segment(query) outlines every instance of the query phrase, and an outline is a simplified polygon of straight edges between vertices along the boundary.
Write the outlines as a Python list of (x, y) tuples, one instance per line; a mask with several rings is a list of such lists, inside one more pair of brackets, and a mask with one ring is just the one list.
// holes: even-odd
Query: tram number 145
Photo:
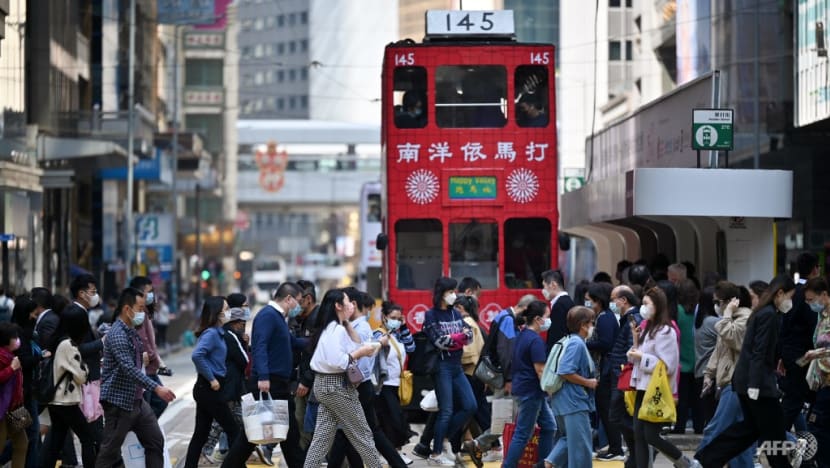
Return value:
[[(483, 31), (492, 31), (494, 24), (490, 17), (495, 13), (491, 12), (482, 12), (481, 23), (478, 28)], [(471, 21), (470, 14), (466, 14), (454, 25), (458, 28), (465, 28), (468, 32), (476, 27), (475, 23)], [(447, 31), (451, 31), (454, 29), (452, 25), (454, 21), (451, 14), (447, 12), (446, 21)]]
[(495, 35), (514, 34), (515, 29), (512, 11), (508, 10), (487, 11), (439, 10), (429, 10), (427, 14), (427, 34), (452, 35), (477, 34)]

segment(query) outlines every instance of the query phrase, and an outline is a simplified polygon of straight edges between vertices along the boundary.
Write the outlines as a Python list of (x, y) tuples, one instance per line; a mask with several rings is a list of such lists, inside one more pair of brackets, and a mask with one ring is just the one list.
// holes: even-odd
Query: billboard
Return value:
[(206, 24), (212, 24), (216, 22), (215, 5), (215, 0), (158, 0), (157, 19), (158, 23), (163, 24), (189, 24), (193, 25)]
[[(825, 49), (823, 57), (818, 45), (827, 46), (819, 43), (825, 41), (824, 32), (830, 18), (828, 11), (830, 0), (798, 0), (796, 43), (796, 72), (795, 101), (796, 105), (795, 118), (795, 127), (801, 127), (830, 117), (830, 90), (828, 90), (828, 79), (830, 75), (828, 59)], [(816, 28), (819, 24), (824, 25), (821, 29)]]

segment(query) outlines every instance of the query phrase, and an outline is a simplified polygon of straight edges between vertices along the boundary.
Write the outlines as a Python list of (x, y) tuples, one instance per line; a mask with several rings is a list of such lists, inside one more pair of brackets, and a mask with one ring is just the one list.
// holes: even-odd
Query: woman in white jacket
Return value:
[(644, 421), (636, 417), (642, 404), (645, 392), (651, 380), (654, 371), (659, 361), (665, 362), (672, 394), (676, 394), (676, 373), (679, 362), (679, 350), (677, 336), (669, 314), (665, 293), (656, 287), (647, 291), (640, 309), (640, 314), (647, 323), (640, 333), (639, 347), (629, 350), (628, 359), (635, 364), (632, 373), (632, 383), (637, 389), (634, 413), (634, 430), (636, 445), (634, 452), (637, 468), (648, 468), (650, 460), (648, 446), (652, 446), (672, 461), (676, 468), (698, 467), (699, 463), (683, 455), (677, 447), (660, 435), (663, 424)]
[(77, 347), (78, 343), (82, 342), (90, 330), (88, 318), (81, 308), (67, 308), (61, 316), (61, 320), (57, 336), (61, 336), (54, 354), (53, 369), (56, 391), (53, 399), (48, 406), (52, 427), (51, 445), (48, 450), (43, 467), (54, 467), (69, 430), (73, 431), (81, 441), (83, 466), (95, 466), (96, 453), (95, 440), (91, 427), (80, 408), (82, 396), (82, 386), (87, 382), (88, 370)]

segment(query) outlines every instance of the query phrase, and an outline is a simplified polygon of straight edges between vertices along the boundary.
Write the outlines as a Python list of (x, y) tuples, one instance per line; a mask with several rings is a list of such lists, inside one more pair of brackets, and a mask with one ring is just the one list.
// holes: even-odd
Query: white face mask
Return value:
[(450, 306), (452, 306), (455, 302), (457, 298), (457, 295), (453, 292), (449, 292), (451, 293), (447, 293), (444, 297), (444, 301)]
[(542, 294), (545, 299), (547, 300), (551, 300), (552, 296), (552, 294), (545, 288), (542, 289)]
[(722, 312), (720, 304), (716, 304), (718, 303), (714, 304), (714, 310), (717, 316), (721, 316), (722, 314)]
[(100, 302), (100, 298), (98, 294), (97, 293), (89, 297), (89, 306), (92, 308), (96, 307), (99, 303)]
[(545, 317), (544, 319), (543, 317), (543, 322), (540, 326), (540, 331), (547, 331), (551, 326), (551, 320), (549, 317)]
[(222, 322), (222, 323), (226, 323), (230, 321), (231, 317), (231, 313), (229, 309), (224, 311), (223, 311), (221, 316)]
[(779, 306), (779, 310), (783, 313), (785, 314), (787, 313), (792, 309), (793, 305), (792, 299), (787, 298), (789, 299), (784, 299)]
[(595, 326), (591, 325), (588, 329), (588, 332), (587, 336), (589, 337), (593, 336), (595, 330)]
[(653, 306), (644, 304), (640, 308), (640, 313), (641, 317), (645, 320), (649, 320), (653, 317), (654, 313), (654, 311)]

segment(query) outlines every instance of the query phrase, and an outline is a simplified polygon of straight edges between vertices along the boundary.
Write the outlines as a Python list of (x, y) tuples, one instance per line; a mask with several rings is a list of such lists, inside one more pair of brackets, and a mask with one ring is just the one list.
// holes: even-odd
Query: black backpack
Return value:
[(54, 355), (41, 359), (35, 370), (32, 383), (37, 401), (42, 405), (47, 405), (53, 401), (58, 386), (66, 377), (68, 373), (64, 372), (58, 381), (55, 381), (53, 369), (54, 365)]

